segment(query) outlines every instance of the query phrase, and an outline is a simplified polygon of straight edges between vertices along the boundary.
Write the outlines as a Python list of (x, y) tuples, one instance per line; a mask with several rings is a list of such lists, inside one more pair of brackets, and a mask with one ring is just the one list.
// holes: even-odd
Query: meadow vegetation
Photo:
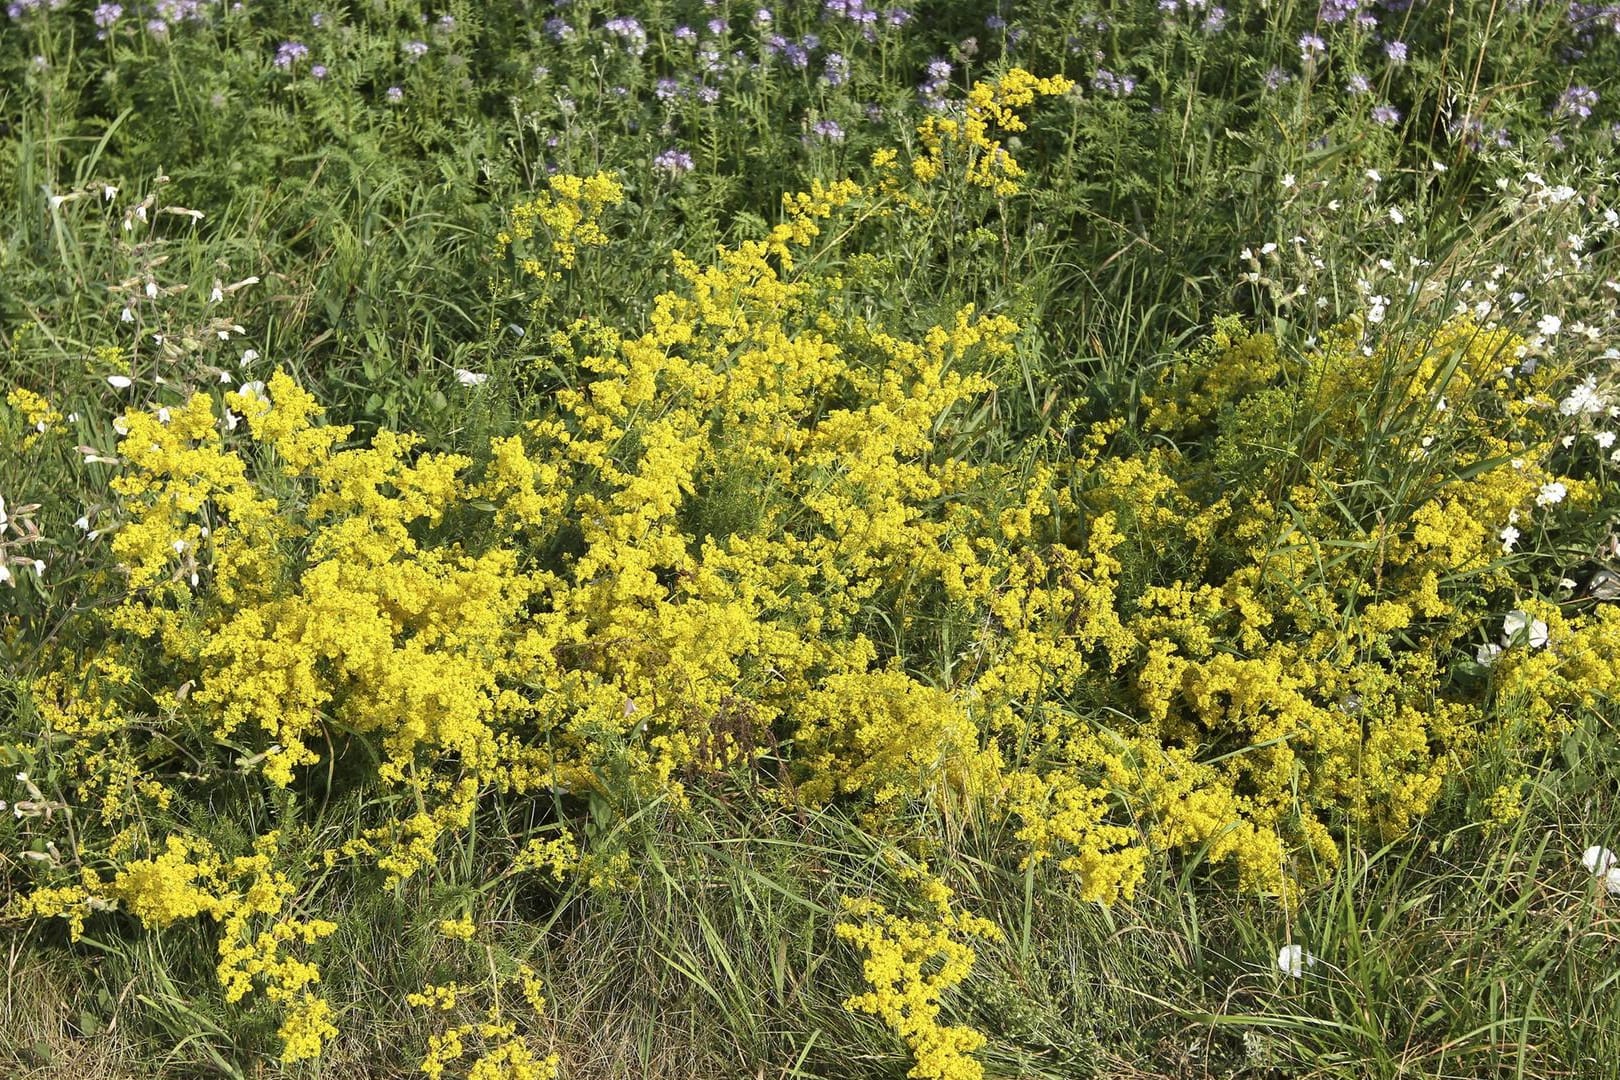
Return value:
[(0, 1004), (0, 1074), (33, 1077), (902, 1077), (1590, 1077), (1620, 1075), (1620, 749), (1620, 258), (1620, 6), (1547, 2), (1097, 0), (740, 6), (724, 1), (532, 4), (13, 0), (0, 33), (0, 867), (7, 978)]

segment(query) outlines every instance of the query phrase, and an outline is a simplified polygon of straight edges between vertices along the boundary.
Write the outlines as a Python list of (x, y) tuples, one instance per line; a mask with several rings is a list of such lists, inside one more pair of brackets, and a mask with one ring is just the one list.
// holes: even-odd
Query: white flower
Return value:
[(1562, 328), (1562, 321), (1558, 316), (1549, 314), (1544, 316), (1538, 321), (1537, 328), (1539, 332), (1546, 336), (1553, 336), (1559, 333)]
[(117, 196), (118, 192), (118, 188), (110, 185), (104, 185), (102, 189), (104, 200), (109, 202)]
[(1403, 213), (1397, 208), (1392, 206), (1388, 211), (1388, 215), (1391, 221), (1397, 225), (1403, 225), (1406, 220)]
[(1296, 182), (1294, 173), (1285, 173), (1281, 181), (1281, 186), (1285, 189), (1291, 189), (1295, 187)]
[(1490, 667), (1496, 662), (1503, 650), (1500, 645), (1493, 643), (1486, 643), (1479, 646), (1476, 652), (1476, 662), (1483, 667)]
[(263, 400), (268, 400), (265, 396), (265, 383), (255, 380), (242, 384), (237, 391), (241, 396)]
[(464, 369), (455, 369), (456, 380), (463, 386), (474, 387), (484, 384), (489, 377), (487, 373), (479, 373)]
[(132, 381), (129, 377), (122, 375), (111, 375), (106, 378), (107, 383), (114, 388), (119, 389), (127, 389), (132, 385)]
[(120, 317), (120, 322), (128, 323), (134, 321), (134, 315), (130, 307), (126, 306), (122, 310)]
[(1377, 169), (1368, 169), (1365, 174), (1368, 179), (1375, 183), (1381, 182), (1382, 178), (1381, 175)]
[(1595, 875), (1603, 875), (1620, 864), (1620, 859), (1611, 851), (1605, 847), (1594, 845), (1584, 852), (1581, 860), (1584, 867), (1591, 873)]
[(1599, 448), (1607, 450), (1615, 443), (1616, 437), (1616, 433), (1612, 431), (1595, 432), (1593, 437)]
[(14, 586), (11, 572), (6, 565), (0, 563), (0, 583)]
[(1316, 958), (1304, 950), (1302, 946), (1294, 944), (1285, 946), (1278, 951), (1277, 958), (1277, 965), (1280, 970), (1293, 978), (1301, 978), (1306, 967), (1316, 964)]
[(1520, 531), (1511, 524), (1501, 529), (1498, 534), (1502, 544), (1503, 554), (1511, 553), (1514, 546), (1520, 537)]
[(222, 300), (224, 295), (222, 285), (217, 279), (212, 288), (210, 295), (210, 301), (216, 303)]
[(1608, 399), (1597, 390), (1597, 383), (1595, 375), (1589, 375), (1559, 403), (1559, 412), (1566, 416), (1586, 414), (1596, 415), (1604, 412), (1608, 406)]
[(1505, 645), (1512, 645), (1520, 641), (1527, 641), (1531, 648), (1541, 648), (1548, 643), (1548, 626), (1544, 621), (1532, 619), (1530, 615), (1522, 610), (1516, 609), (1505, 616), (1503, 626), (1503, 641)]
[(1552, 481), (1541, 486), (1535, 501), (1538, 506), (1550, 506), (1563, 501), (1567, 494), (1567, 487), (1562, 482)]

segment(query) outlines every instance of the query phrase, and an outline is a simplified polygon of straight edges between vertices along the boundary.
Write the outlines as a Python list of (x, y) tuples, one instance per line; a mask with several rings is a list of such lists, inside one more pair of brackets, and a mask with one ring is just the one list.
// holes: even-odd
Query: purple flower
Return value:
[(837, 122), (829, 119), (819, 121), (811, 127), (811, 133), (820, 138), (833, 142), (842, 142), (845, 137), (845, 132)]
[(1292, 76), (1279, 67), (1272, 67), (1263, 78), (1264, 84), (1268, 90), (1276, 91), (1292, 81)]
[(823, 79), (831, 86), (838, 86), (848, 81), (850, 71), (849, 64), (846, 58), (840, 53), (831, 53), (824, 60)]
[(298, 61), (306, 57), (309, 51), (303, 43), (295, 41), (289, 41), (281, 44), (278, 48), (274, 61), (274, 66), (287, 71)]
[(1324, 24), (1340, 24), (1359, 12), (1361, 5), (1360, 0), (1321, 0), (1318, 13), (1318, 20)]
[(1301, 35), (1298, 41), (1302, 63), (1311, 63), (1315, 55), (1325, 52), (1326, 46), (1322, 38), (1316, 34), (1307, 33)]
[(912, 18), (912, 14), (904, 8), (889, 8), (885, 14), (885, 20), (890, 27), (899, 28), (909, 23)]
[(985, 18), (985, 25), (988, 30), (999, 30), (1004, 29), (1007, 25), (1006, 19), (996, 14), (991, 14)]
[(1111, 94), (1117, 97), (1129, 96), (1136, 89), (1134, 79), (1127, 75), (1117, 75), (1106, 69), (1098, 69), (1091, 81), (1092, 87), (1097, 91)]
[(545, 20), (542, 28), (547, 35), (557, 42), (565, 42), (575, 34), (575, 29), (560, 17), (554, 16)]
[(1353, 96), (1367, 93), (1370, 89), (1370, 82), (1363, 74), (1357, 73), (1350, 76), (1346, 88), (1346, 93)]
[(1401, 122), (1401, 112), (1393, 106), (1388, 104), (1381, 104), (1373, 108), (1371, 116), (1374, 121), (1386, 127), (1393, 127)]
[(1392, 63), (1399, 64), (1405, 63), (1408, 57), (1408, 48), (1405, 42), (1399, 41), (1390, 41), (1385, 44), (1384, 49), (1386, 56)]
[(654, 168), (672, 175), (678, 175), (692, 170), (694, 166), (693, 159), (689, 153), (675, 148), (670, 148), (656, 155), (653, 161)]
[(324, 80), (329, 74), (328, 68), (322, 64), (314, 64), (310, 70), (311, 76), (317, 80)]
[(701, 86), (696, 91), (696, 97), (702, 104), (711, 106), (718, 103), (721, 95), (718, 88), (710, 86)]
[(755, 12), (751, 23), (757, 28), (761, 29), (769, 27), (773, 24), (773, 15), (767, 8), (760, 8)]
[(676, 40), (683, 43), (694, 43), (697, 39), (697, 33), (691, 27), (682, 25), (676, 28), (673, 35)]
[(399, 103), (403, 98), (404, 94), (403, 89), (399, 86), (395, 85), (389, 87), (386, 91), (387, 100), (392, 103)]
[(154, 38), (163, 39), (167, 37), (169, 32), (169, 25), (165, 20), (155, 18), (146, 21), (145, 28), (148, 34)]
[(1561, 116), (1583, 121), (1591, 116), (1593, 107), (1598, 103), (1599, 94), (1588, 86), (1572, 86), (1563, 93), (1553, 111), (1555, 117)]
[(123, 15), (123, 8), (118, 3), (102, 3), (93, 12), (93, 22), (97, 27), (106, 28), (111, 27)]
[(316, 12), (311, 15), (310, 20), (311, 26), (318, 29), (323, 26), (325, 19), (325, 14), (321, 12)]
[(429, 47), (426, 42), (419, 40), (414, 40), (405, 44), (403, 49), (407, 57), (412, 61), (416, 60), (423, 56), (429, 51)]
[(707, 25), (708, 30), (713, 34), (717, 36), (722, 36), (728, 31), (728, 24), (726, 20), (721, 18), (710, 19)]
[(639, 21), (629, 17), (617, 17), (606, 22), (604, 28), (624, 40), (627, 53), (638, 58), (645, 52), (647, 45), (647, 35)]
[(657, 80), (654, 87), (654, 94), (660, 101), (669, 101), (680, 95), (680, 87), (676, 80), (665, 77)]
[(1223, 7), (1217, 6), (1211, 8), (1203, 24), (1203, 31), (1210, 34), (1219, 33), (1225, 29), (1227, 14)]

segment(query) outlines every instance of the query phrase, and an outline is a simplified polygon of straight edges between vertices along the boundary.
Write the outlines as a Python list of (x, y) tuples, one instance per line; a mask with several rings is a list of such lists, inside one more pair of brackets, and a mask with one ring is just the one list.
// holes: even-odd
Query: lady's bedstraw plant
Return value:
[[(99, 627), (111, 638), (32, 683), (39, 759), (75, 812), (76, 849), (37, 874), (13, 914), (64, 917), (75, 931), (111, 907), (157, 931), (188, 918), (219, 924), (220, 982), (232, 1001), (257, 988), (283, 1009), (283, 1060), (315, 1056), (337, 1024), (318, 992), (323, 879), (336, 871), (384, 889), (424, 872), (484, 809), (528, 801), (571, 817), (589, 801), (626, 810), (653, 796), (679, 808), (689, 787), (723, 772), (800, 804), (851, 803), (877, 831), (909, 802), (970, 799), (1014, 826), (1030, 860), (1056, 859), (1092, 901), (1130, 895), (1154, 852), (1201, 850), (1251, 889), (1291, 897), (1313, 864), (1332, 866), (1340, 835), (1399, 832), (1433, 805), (1449, 773), (1498, 725), (1526, 725), (1546, 742), (1620, 680), (1620, 631), (1612, 606), (1577, 614), (1534, 599), (1502, 554), (1504, 526), (1552, 528), (1595, 497), (1589, 480), (1561, 473), (1554, 444), (1556, 364), (1522, 365), (1514, 335), (1459, 318), (1423, 338), (1375, 343), (1350, 324), (1301, 357), (1227, 322), (1147, 392), (1143, 443), (1114, 420), (1062, 430), (1010, 463), (968, 463), (950, 452), (1019, 332), (1012, 319), (967, 305), (919, 334), (880, 324), (842, 270), (840, 243), (854, 227), (893, 229), (974, 187), (1010, 197), (1021, 174), (1002, 142), (1024, 106), (1069, 84), (1016, 71), (972, 90), (959, 119), (927, 121), (916, 156), (879, 150), (866, 178), (817, 183), (784, 199), (781, 223), (705, 260), (674, 255), (675, 287), (656, 297), (639, 332), (587, 317), (550, 330), (539, 362), (567, 376), (533, 417), (473, 458), (429, 451), (413, 436), (386, 431), (357, 446), (286, 373), (257, 388), (124, 415), (114, 552), (127, 586)], [(962, 939), (992, 933), (932, 884), (926, 921), (853, 899), (842, 934), (865, 951), (871, 992), (849, 1003), (887, 1021), (917, 1054), (916, 1076), (971, 1078), (976, 1035), (937, 1023), (940, 996), (972, 963)], [(562, 270), (603, 245), (619, 186), (601, 176), (557, 179), (504, 233), (498, 249), (543, 305)], [(295, 855), (278, 832), (230, 840), (207, 812), (210, 777), (232, 774), (289, 820), (333, 785), (368, 794), (362, 827)], [(473, 1075), (546, 1075), (510, 1013), (438, 1033), (422, 1068), (435, 1075), (481, 1046)], [(513, 839), (514, 873), (574, 874), (604, 885), (630, 872), (566, 830), (537, 845)], [(1462, 666), (1511, 609), (1547, 624), (1545, 648), (1510, 645), (1487, 673)], [(450, 990), (427, 987), (416, 1004), (437, 1009)]]

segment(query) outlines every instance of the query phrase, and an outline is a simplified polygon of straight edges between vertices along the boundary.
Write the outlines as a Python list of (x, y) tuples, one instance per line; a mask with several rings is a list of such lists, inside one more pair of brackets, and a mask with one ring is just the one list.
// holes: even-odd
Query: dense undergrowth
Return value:
[(578, 1076), (1600, 1075), (1611, 1059), (1613, 700), (1620, 673), (1614, 372), (1613, 12), (1579, 6), (1129, 4), (874, 10), (842, 1), (814, 9), (616, 13), (365, 5), (347, 11), (16, 3), (0, 37), (1, 188), (19, 223), (1, 250), (0, 763), (13, 775), (0, 832), (10, 968), (0, 1058), (43, 1075)]

